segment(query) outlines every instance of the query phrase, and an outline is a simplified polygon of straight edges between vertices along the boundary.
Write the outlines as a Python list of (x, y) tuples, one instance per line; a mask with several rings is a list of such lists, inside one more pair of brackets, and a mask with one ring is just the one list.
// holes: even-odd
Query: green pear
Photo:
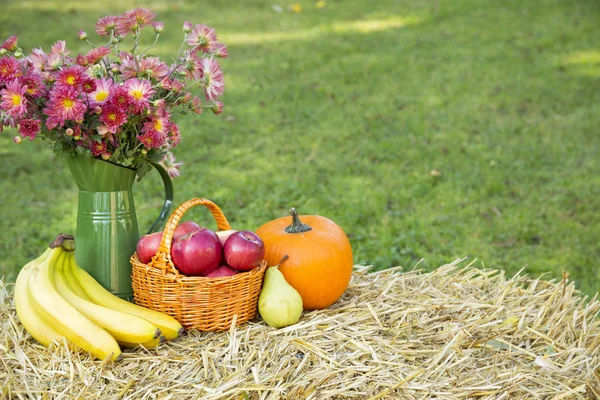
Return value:
[(278, 266), (273, 266), (268, 268), (265, 274), (263, 286), (258, 301), (258, 309), (261, 316), (266, 323), (272, 327), (276, 328), (280, 328), (294, 324), (299, 320), (303, 309), (303, 303), (300, 295), (285, 279), (284, 275), (279, 271)]

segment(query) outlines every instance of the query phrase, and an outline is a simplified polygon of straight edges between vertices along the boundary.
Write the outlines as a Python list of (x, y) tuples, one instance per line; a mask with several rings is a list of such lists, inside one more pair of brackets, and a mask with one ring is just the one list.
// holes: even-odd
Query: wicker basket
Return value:
[(193, 328), (203, 331), (220, 331), (229, 329), (233, 321), (238, 325), (254, 318), (257, 312), (257, 303), (265, 270), (267, 269), (266, 261), (262, 261), (260, 266), (250, 271), (229, 277), (213, 278), (186, 276), (179, 273), (171, 260), (170, 249), (174, 231), (185, 212), (197, 205), (203, 205), (211, 212), (217, 224), (218, 230), (232, 229), (219, 207), (210, 200), (195, 198), (185, 202), (172, 213), (166, 224), (159, 248), (156, 254), (148, 264), (141, 263), (135, 253), (131, 258), (132, 270), (132, 283), (135, 302), (142, 306), (169, 314), (175, 318), (187, 329)]

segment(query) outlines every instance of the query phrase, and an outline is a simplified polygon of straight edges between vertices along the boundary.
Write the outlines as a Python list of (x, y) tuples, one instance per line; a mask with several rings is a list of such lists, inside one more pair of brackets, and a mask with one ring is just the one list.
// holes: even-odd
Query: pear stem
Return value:
[(287, 254), (283, 256), (281, 260), (277, 265), (278, 268), (283, 262), (285, 262), (288, 258), (289, 260), (289, 257)]

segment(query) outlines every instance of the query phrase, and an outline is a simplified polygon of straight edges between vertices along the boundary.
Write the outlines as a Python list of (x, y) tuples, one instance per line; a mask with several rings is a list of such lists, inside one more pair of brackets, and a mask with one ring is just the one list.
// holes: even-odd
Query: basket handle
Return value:
[(217, 224), (217, 227), (219, 231), (232, 229), (221, 209), (214, 203), (208, 199), (198, 198), (193, 198), (182, 203), (169, 217), (166, 223), (159, 247), (156, 254), (152, 259), (152, 263), (153, 265), (155, 260), (162, 260), (166, 264), (174, 268), (171, 258), (170, 251), (173, 237), (175, 230), (184, 214), (191, 208), (198, 205), (203, 205), (211, 212)]

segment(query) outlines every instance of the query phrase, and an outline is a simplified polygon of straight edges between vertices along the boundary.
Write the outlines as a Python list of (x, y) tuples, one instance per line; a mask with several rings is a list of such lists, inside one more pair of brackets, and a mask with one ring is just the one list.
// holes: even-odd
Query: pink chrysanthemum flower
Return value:
[(154, 115), (161, 118), (168, 119), (170, 116), (170, 114), (165, 100), (161, 98), (162, 99), (155, 100), (153, 103), (154, 107), (155, 107), (154, 111)]
[(116, 28), (116, 23), (117, 17), (113, 15), (109, 15), (101, 18), (97, 21), (95, 28), (97, 34), (101, 36), (106, 36), (110, 35), (111, 31)]
[(167, 90), (171, 90), (173, 80), (167, 77), (160, 82), (160, 87), (163, 89)]
[(168, 118), (164, 117), (155, 116), (146, 122), (144, 124), (141, 131), (143, 133), (151, 132), (152, 131), (157, 132), (164, 136), (167, 134), (169, 127), (169, 122)]
[(75, 63), (80, 66), (84, 67), (88, 67), (89, 66), (89, 62), (85, 55), (79, 54), (78, 54), (75, 60)]
[(6, 114), (2, 117), (0, 113), (0, 132), (2, 132), (3, 128), (6, 127), (17, 128), (17, 123), (14, 118), (7, 115)]
[(190, 92), (186, 92), (185, 94), (177, 99), (176, 104), (179, 105), (189, 103), (192, 99), (192, 95)]
[(0, 84), (9, 82), (15, 79), (21, 75), (20, 65), (17, 59), (13, 57), (6, 57), (4, 58), (0, 58)]
[(191, 32), (193, 28), (192, 23), (188, 21), (184, 21), (183, 26), (183, 32), (185, 33), (189, 33)]
[(204, 89), (207, 100), (212, 101), (216, 100), (220, 96), (221, 96), (224, 90), (224, 83), (223, 74), (217, 61), (211, 58), (204, 58), (202, 61), (202, 65), (203, 77), (201, 81), (201, 85)]
[(122, 74), (124, 79), (127, 79), (138, 76), (138, 63), (133, 55), (127, 52), (120, 52), (119, 55), (120, 60), (120, 64), (118, 68)]
[(146, 132), (141, 135), (136, 136), (140, 142), (144, 145), (146, 149), (158, 148), (164, 145), (166, 139), (165, 134), (155, 131), (151, 130)]
[(130, 107), (133, 103), (133, 99), (129, 93), (128, 89), (124, 86), (120, 86), (114, 85), (108, 100), (109, 103), (118, 107), (125, 112), (129, 111)]
[(87, 96), (87, 100), (89, 101), (90, 108), (94, 108), (98, 106), (103, 105), (110, 95), (113, 85), (113, 81), (109, 79), (103, 78), (95, 81), (96, 85), (96, 89)]
[(111, 54), (111, 50), (108, 48), (104, 46), (100, 46), (98, 47), (90, 50), (85, 56), (86, 59), (89, 64), (95, 64), (101, 60), (101, 59), (110, 54)]
[(108, 132), (115, 133), (117, 132), (117, 129), (127, 122), (127, 115), (125, 111), (115, 104), (110, 103), (103, 107), (102, 112), (99, 119), (107, 128)]
[(122, 37), (124, 37), (129, 33), (137, 32), (140, 28), (139, 24), (136, 19), (133, 18), (126, 15), (122, 15), (117, 17), (116, 24), (116, 33)]
[(160, 80), (167, 76), (170, 72), (169, 68), (166, 63), (161, 62), (159, 58), (155, 57), (146, 57), (141, 59), (139, 68), (140, 76), (146, 78), (151, 77), (155, 79)]
[(164, 22), (160, 21), (156, 21), (152, 23), (152, 24), (154, 31), (157, 34), (161, 34), (164, 30)]
[(222, 113), (223, 109), (223, 103), (219, 101), (215, 101), (212, 105), (211, 107), (211, 111), (216, 115), (218, 115)]
[(62, 127), (66, 121), (83, 121), (86, 106), (79, 97), (79, 92), (75, 87), (67, 85), (59, 85), (50, 91), (47, 107), (43, 111), (48, 117), (46, 121), (46, 127), (51, 130), (58, 126)]
[(36, 48), (37, 49), (33, 49), (31, 54), (27, 57), (27, 60), (31, 62), (35, 72), (42, 73), (43, 73), (44, 67), (46, 60), (46, 55), (43, 51), (42, 49)]
[(123, 85), (127, 88), (128, 92), (132, 99), (132, 104), (135, 112), (140, 113), (149, 108), (149, 99), (155, 94), (155, 90), (152, 87), (151, 83), (147, 80), (140, 80), (136, 78), (133, 78), (126, 81)]
[(161, 62), (159, 58), (155, 57), (145, 57), (140, 59), (133, 57), (130, 53), (122, 52), (119, 55), (121, 61), (120, 70), (124, 78), (127, 79), (135, 77), (148, 79), (152, 78), (160, 80), (167, 76), (170, 72), (169, 68), (165, 63)]
[(103, 137), (109, 132), (107, 127), (104, 125), (99, 125), (97, 128), (97, 132)]
[(106, 143), (103, 141), (99, 142), (93, 141), (90, 142), (89, 148), (93, 155), (95, 156), (99, 156), (104, 152), (106, 151)]
[(0, 109), (2, 110), (11, 117), (20, 118), (27, 112), (27, 102), (25, 95), (27, 91), (27, 87), (23, 85), (17, 80), (14, 80), (7, 84), (5, 88), (0, 91), (1, 97)]
[(41, 127), (41, 120), (36, 119), (23, 118), (19, 123), (19, 132), (22, 136), (27, 137), (32, 141), (40, 131)]
[(126, 15), (135, 19), (141, 27), (149, 24), (153, 21), (157, 14), (151, 10), (144, 8), (136, 8), (126, 12), (125, 15)]
[(109, 143), (115, 147), (118, 147), (118, 142), (116, 136), (116, 128), (114, 133), (110, 131), (108, 127), (105, 125), (99, 125), (97, 129), (97, 132), (102, 136), (103, 140), (107, 140)]
[(76, 87), (81, 84), (83, 80), (87, 77), (85, 74), (85, 68), (77, 65), (75, 66), (69, 67), (59, 71), (56, 77), (56, 81), (57, 85), (66, 85)]
[(197, 114), (202, 114), (203, 112), (203, 104), (200, 98), (196, 96), (194, 96), (193, 100), (192, 98), (192, 103), (190, 108), (192, 112), (196, 113)]
[(66, 49), (66, 42), (61, 40), (62, 41), (57, 41), (51, 48), (51, 54), (56, 54), (66, 56), (70, 54), (70, 51)]
[(202, 69), (201, 59), (193, 53), (187, 55), (183, 61), (182, 66), (185, 72), (187, 79), (195, 81), (199, 80), (202, 76)]
[(153, 101), (153, 105), (155, 106), (157, 110), (162, 108), (166, 108), (166, 102), (164, 98), (160, 98)]
[(17, 45), (18, 37), (14, 35), (13, 35), (4, 41), (0, 47), (8, 51), (14, 51), (17, 49)]
[(159, 162), (165, 169), (172, 178), (177, 177), (180, 175), (179, 167), (183, 164), (182, 162), (176, 163), (173, 155), (171, 152), (167, 152), (161, 161)]
[(199, 50), (206, 53), (210, 50), (211, 46), (217, 43), (217, 38), (214, 29), (207, 26), (203, 24), (196, 24), (193, 30), (187, 35), (186, 40), (188, 44), (194, 48), (194, 50)]
[(146, 149), (157, 148), (163, 146), (166, 142), (168, 136), (168, 132), (170, 124), (169, 120), (165, 118), (153, 116), (149, 121), (145, 122), (141, 130), (142, 134), (137, 136), (138, 140), (143, 143)]
[(156, 16), (156, 13), (148, 9), (142, 8), (136, 8), (126, 12), (121, 16), (117, 18), (116, 25), (116, 29), (118, 34), (125, 35), (130, 32), (134, 32), (138, 30), (144, 26), (150, 24)]
[(213, 47), (213, 55), (220, 58), (224, 58), (228, 57), (228, 52), (227, 47), (223, 44), (219, 42), (217, 42)]
[(185, 83), (176, 79), (171, 82), (171, 90), (177, 93), (183, 91), (185, 88)]
[(173, 148), (177, 146), (180, 143), (181, 139), (180, 130), (177, 124), (170, 122), (169, 125), (168, 137), (171, 143), (170, 142), (170, 147)]
[(60, 69), (63, 64), (63, 57), (59, 54), (50, 53), (46, 58), (46, 63), (44, 69), (51, 71), (55, 71)]
[(40, 97), (44, 92), (46, 90), (43, 81), (42, 75), (36, 72), (31, 68), (28, 74), (23, 75), (18, 78), (21, 84), (27, 87), (27, 94), (35, 98)]
[(81, 87), (82, 91), (88, 94), (94, 92), (96, 89), (96, 81), (93, 79), (89, 78), (85, 78), (81, 83)]
[[(81, 140), (82, 138), (86, 138), (87, 140), (88, 135), (84, 133), (82, 133), (81, 127), (77, 125), (72, 129), (73, 133), (72, 131), (73, 138), (77, 140)], [(65, 132), (68, 132), (68, 128), (67, 131)]]

